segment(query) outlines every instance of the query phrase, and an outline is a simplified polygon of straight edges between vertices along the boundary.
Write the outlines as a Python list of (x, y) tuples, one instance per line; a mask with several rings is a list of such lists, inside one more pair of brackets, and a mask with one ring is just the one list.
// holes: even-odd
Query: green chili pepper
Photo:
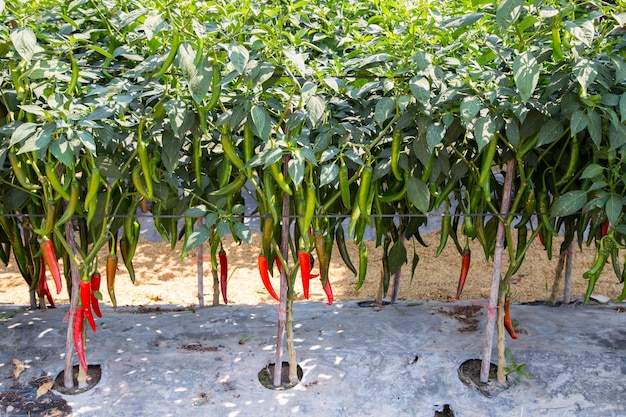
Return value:
[(66, 90), (66, 94), (71, 95), (78, 84), (79, 72), (79, 67), (76, 59), (72, 54), (71, 61), (71, 76), (70, 81)]
[(159, 71), (154, 74), (153, 77), (156, 78), (163, 76), (172, 64), (176, 56), (179, 46), (181, 42), (179, 32), (176, 30), (172, 30), (172, 45), (170, 50), (164, 62)]
[(399, 159), (402, 142), (402, 131), (397, 129), (396, 129), (392, 135), (391, 152), (391, 171), (398, 181), (402, 181), (403, 176), (399, 167)]
[(48, 182), (52, 187), (61, 197), (67, 201), (71, 200), (70, 199), (70, 195), (61, 183), (59, 178), (56, 172), (55, 165), (52, 163), (47, 162), (45, 165), (46, 178)]
[(94, 166), (90, 173), (89, 181), (87, 189), (87, 193), (85, 197), (84, 203), (84, 207), (88, 208), (92, 202), (92, 201), (96, 199), (100, 184), (101, 177), (100, 170)]
[(358, 191), (358, 205), (362, 216), (366, 216), (371, 210), (371, 206), (368, 207), (368, 203), (370, 202), (370, 195), (372, 192), (371, 187), (371, 183), (374, 169), (371, 165), (364, 166), (361, 174), (361, 178), (360, 185)]
[(240, 173), (232, 182), (224, 187), (214, 191), (208, 193), (209, 196), (218, 197), (222, 197), (231, 195), (239, 191), (243, 186), (246, 182), (247, 178), (243, 173)]
[(80, 187), (78, 181), (72, 181), (70, 188), (70, 197), (65, 210), (63, 214), (57, 221), (55, 227), (59, 228), (69, 220), (71, 219), (75, 212), (78, 205)]
[(574, 176), (578, 168), (580, 157), (580, 146), (578, 137), (575, 133), (571, 138), (570, 157), (566, 171), (556, 182), (556, 186), (561, 186), (565, 184), (571, 180)]
[(280, 166), (280, 161), (277, 162), (269, 166), (271, 173), (277, 185), (287, 194), (291, 196), (292, 192), (290, 187), (281, 171)]
[(218, 62), (214, 60), (212, 67), (211, 95), (211, 98), (207, 104), (206, 109), (207, 112), (212, 110), (219, 102), (220, 97), (221, 93), (221, 73)]
[(547, 191), (543, 190), (537, 194), (537, 202), (539, 213), (540, 222), (544, 227), (546, 231), (553, 236), (558, 235), (558, 231), (555, 228), (553, 224), (550, 220), (549, 212), (550, 208), (549, 203), (549, 196)]
[(361, 288), (365, 281), (366, 276), (367, 272), (368, 254), (368, 250), (366, 245), (364, 241), (361, 241), (359, 245), (359, 263), (358, 280), (356, 288), (357, 292)]
[(230, 134), (220, 134), (220, 140), (222, 145), (223, 151), (227, 158), (229, 158), (231, 162), (238, 170), (243, 170), (244, 164), (242, 160), (238, 154), (236, 150)]
[(306, 202), (304, 216), (304, 229), (302, 233), (307, 234), (308, 230), (312, 223), (313, 218), (315, 213), (316, 205), (316, 188), (314, 184), (309, 184), (307, 187), (306, 198)]
[(145, 188), (146, 192), (146, 199), (151, 201), (154, 200), (152, 178), (151, 166), (148, 154), (147, 147), (146, 143), (142, 139), (144, 121), (143, 118), (139, 125), (137, 133), (137, 152), (139, 159), (146, 186)]
[[(255, 143), (254, 134), (252, 129), (248, 122), (244, 123), (243, 142), (243, 154), (244, 162), (247, 163), (252, 159), (254, 155)], [(244, 168), (244, 171), (249, 178), (253, 177), (252, 176), (252, 168)]]
[(349, 253), (347, 249), (345, 237), (345, 233), (341, 222), (339, 222), (335, 234), (335, 238), (340, 255), (345, 264), (352, 273), (357, 277), (357, 271), (350, 258)]
[(197, 186), (201, 188), (202, 186), (202, 149), (201, 145), (202, 141), (202, 136), (198, 135), (193, 138), (192, 142), (192, 146), (193, 166), (194, 174)]
[(498, 136), (496, 134), (491, 140), (483, 156), (481, 167), (479, 174), (479, 184), (482, 188), (484, 197), (487, 202), (491, 202), (490, 180), (491, 182), (491, 167), (496, 153), (498, 140)]
[(25, 171), (25, 169), (22, 165), (22, 161), (18, 159), (16, 154), (12, 152), (9, 152), (8, 157), (11, 166), (18, 182), (23, 188), (29, 191), (34, 191), (38, 190), (42, 187), (38, 184), (31, 183)]
[(342, 203), (348, 210), (351, 209), (351, 198), (349, 182), (349, 176), (348, 169), (342, 159), (339, 172), (339, 184), (341, 196)]
[(46, 215), (42, 227), (33, 230), (36, 234), (42, 236), (46, 236), (50, 234), (53, 230), (56, 214), (56, 201), (52, 200), (48, 200), (46, 204)]
[(451, 216), (449, 216), (449, 209), (447, 205), (445, 211), (445, 212), (442, 218), (442, 226), (440, 234), (440, 242), (436, 252), (436, 257), (438, 257), (442, 252), (446, 245), (450, 231), (451, 227)]

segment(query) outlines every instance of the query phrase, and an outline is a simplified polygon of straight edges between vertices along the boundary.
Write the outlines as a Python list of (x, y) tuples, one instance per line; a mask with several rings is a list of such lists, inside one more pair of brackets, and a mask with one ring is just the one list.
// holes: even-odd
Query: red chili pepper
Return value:
[(95, 321), (92, 314), (91, 309), (91, 285), (90, 281), (84, 281), (80, 280), (80, 297), (82, 308), (84, 312), (84, 316), (87, 320), (94, 333), (96, 332), (96, 328)]
[(218, 254), (220, 266), (220, 282), (222, 295), (224, 302), (224, 304), (228, 304), (227, 293), (227, 286), (228, 268), (227, 257), (226, 252), (222, 249)]
[(505, 298), (504, 311), (504, 324), (505, 328), (512, 339), (517, 339), (518, 337), (515, 332), (514, 326), (513, 326), (510, 313), (510, 304), (511, 300), (509, 296)]
[(55, 308), (54, 302), (48, 286), (45, 271), (45, 265), (43, 259), (41, 261), (40, 273), (38, 285), (39, 297), (41, 298), (46, 297), (51, 308)]
[(83, 332), (84, 310), (81, 308), (77, 308), (75, 313), (74, 322), (74, 340), (75, 346), (80, 363), (81, 366), (85, 369), (87, 369), (87, 366), (84, 349)]
[(101, 311), (99, 305), (99, 301), (97, 297), (93, 294), (100, 289), (101, 279), (101, 274), (97, 271), (92, 274), (91, 279), (91, 306), (94, 312), (97, 317), (102, 317)]
[(468, 273), (470, 265), (471, 257), (471, 251), (469, 247), (466, 247), (463, 251), (462, 266), (456, 294), (455, 299), (459, 300), (466, 280)]
[(266, 289), (269, 293), (276, 301), (280, 302), (280, 298), (279, 298), (274, 290), (269, 277), (269, 272), (267, 259), (262, 255), (258, 255), (258, 265), (260, 276), (261, 274), (262, 281)]
[(62, 287), (61, 275), (56, 256), (54, 249), (54, 245), (52, 241), (45, 236), (40, 242), (40, 246), (42, 250), (42, 255), (54, 280), (56, 288), (58, 295), (61, 291)]
[(606, 220), (602, 227), (601, 232), (602, 237), (606, 236), (607, 235), (610, 224), (611, 223), (607, 220)]
[(327, 305), (332, 305), (333, 301), (333, 295), (332, 288), (330, 282), (328, 279), (327, 284), (324, 288), (324, 291), (327, 297)]
[(304, 251), (299, 251), (298, 256), (300, 264), (300, 269), (303, 288), (304, 295), (305, 299), (309, 300), (309, 287), (310, 287), (309, 283), (311, 278), (310, 275), (311, 270), (310, 257), (308, 252)]

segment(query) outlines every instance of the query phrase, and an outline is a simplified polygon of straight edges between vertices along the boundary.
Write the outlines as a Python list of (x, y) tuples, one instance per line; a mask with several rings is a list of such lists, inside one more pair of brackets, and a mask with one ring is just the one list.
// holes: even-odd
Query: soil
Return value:
[(40, 386), (45, 383), (50, 382), (51, 378), (47, 377), (35, 379), (26, 384), (22, 384), (16, 381), (9, 387), (0, 391), (0, 410), (4, 410), (10, 415), (14, 417), (40, 416), (51, 417), (55, 417), (68, 416), (72, 414), (72, 409), (64, 398), (50, 390), (38, 397), (37, 391)]
[(67, 389), (64, 384), (64, 371), (60, 372), (55, 379), (54, 389), (62, 394), (71, 395), (75, 395), (80, 394), (89, 390), (96, 386), (100, 382), (102, 373), (100, 365), (88, 365), (87, 370), (86, 385), (83, 387), (79, 387), (78, 380), (79, 365), (73, 365), (73, 387)]
[[(180, 260), (180, 245), (172, 250), (169, 243), (148, 241), (142, 238), (133, 261), (137, 278), (134, 286), (124, 266), (120, 263), (115, 289), (118, 306), (192, 306), (200, 304), (197, 293), (197, 252), (192, 252), (184, 259)], [(461, 264), (461, 257), (451, 239), (440, 257), (433, 256), (440, 237), (437, 231), (424, 236), (427, 248), (416, 242), (407, 242), (408, 262), (402, 269), (399, 299), (454, 302)], [(228, 255), (229, 268), (228, 289), (229, 304), (255, 305), (273, 302), (258, 276), (256, 260), (260, 243), (259, 234), (253, 234), (253, 245), (237, 244), (228, 236), (223, 239), (223, 246)], [(556, 238), (553, 245), (555, 253), (550, 261), (537, 240), (529, 250), (524, 263), (511, 280), (512, 301), (521, 303), (545, 300), (550, 294), (557, 264), (560, 241)], [(355, 290), (357, 279), (343, 263), (337, 249), (333, 247), (330, 274), (335, 301), (375, 299), (378, 291), (382, 261), (381, 248), (367, 241), (369, 259), (365, 283), (359, 291)], [(493, 263), (485, 260), (480, 243), (471, 241), (472, 258), (469, 273), (461, 299), (488, 299)], [(29, 306), (28, 286), (18, 272), (14, 262), (10, 262), (8, 266), (0, 270), (0, 303)], [(581, 250), (577, 247), (573, 255), (571, 295), (576, 299), (584, 296), (588, 283), (581, 276), (593, 262), (594, 247), (585, 247)], [(594, 293), (614, 298), (621, 293), (622, 286), (615, 277), (611, 267), (606, 267), (596, 285)], [(213, 302), (214, 288), (208, 247), (204, 256), (204, 304), (210, 306)], [(326, 296), (316, 279), (311, 285), (310, 301), (326, 301)], [(352, 241), (347, 241), (353, 263), (358, 264), (358, 249)], [(59, 295), (54, 294), (55, 303), (61, 304), (70, 302), (64, 289)], [(413, 277), (410, 270), (414, 249), (420, 258)], [(104, 266), (107, 253), (104, 248), (99, 259), (99, 265)], [(298, 282), (296, 300), (303, 301), (302, 288)], [(279, 288), (278, 273), (272, 280), (275, 289)], [(109, 303), (109, 296), (103, 289), (103, 303)], [(49, 282), (50, 289), (55, 294), (53, 282)]]
[(466, 385), (476, 389), (487, 397), (492, 397), (505, 390), (510, 387), (510, 383), (502, 384), (498, 384), (495, 380), (497, 369), (497, 367), (494, 363), (490, 364), (489, 373), (489, 383), (485, 384), (480, 382), (481, 365), (482, 361), (478, 359), (470, 359), (461, 364), (458, 371), (459, 379)]
[[(281, 386), (274, 386), (273, 381), (275, 369), (275, 363), (270, 363), (265, 367), (259, 371), (258, 376), (259, 381), (265, 388), (275, 390), (282, 390), (292, 388), (298, 383), (292, 383), (289, 378), (289, 362), (283, 360), (281, 368)], [(300, 365), (298, 365), (296, 374), (299, 382), (303, 376), (303, 370)]]

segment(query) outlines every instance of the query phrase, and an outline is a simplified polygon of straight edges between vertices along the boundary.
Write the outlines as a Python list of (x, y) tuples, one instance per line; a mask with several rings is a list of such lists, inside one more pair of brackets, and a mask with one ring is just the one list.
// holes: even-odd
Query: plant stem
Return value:
[[(203, 266), (203, 258), (204, 254), (203, 245), (199, 245), (197, 252), (197, 293), (199, 304), (199, 308), (205, 308), (204, 300), (203, 279), (204, 275)], [(217, 298), (219, 304), (219, 297), (215, 294), (219, 294), (214, 287), (213, 304), (214, 306)], [(199, 227), (201, 227), (203, 222), (200, 217), (197, 222)]]
[[(493, 334), (496, 317), (496, 312), (499, 299), (502, 259), (504, 248), (505, 226), (509, 228), (509, 223), (507, 219), (510, 205), (510, 198), (512, 191), (513, 178), (515, 174), (515, 160), (508, 160), (505, 165), (505, 179), (500, 212), (502, 216), (498, 225), (496, 237), (496, 244), (494, 254), (494, 263), (492, 276), (492, 280), (488, 305), (487, 323), (483, 348), (480, 378), (480, 383), (487, 383), (489, 378), (489, 370), (491, 362), (491, 354), (493, 342)], [(499, 337), (498, 350), (504, 351), (504, 342), (500, 343)], [(498, 333), (504, 336), (502, 324), (502, 329), (498, 328)], [(498, 371), (500, 371), (501, 363), (498, 363)]]
[[(69, 389), (74, 387), (73, 378), (73, 361), (74, 345), (73, 326), (78, 300), (78, 296), (80, 281), (80, 276), (77, 264), (74, 261), (75, 257), (69, 257), (70, 261), (70, 272), (72, 281), (72, 285), (70, 299), (70, 307), (68, 321), (66, 340), (65, 355), (64, 380), (64, 386)], [(69, 249), (75, 251), (75, 240), (74, 231), (72, 227), (72, 218), (64, 224)]]

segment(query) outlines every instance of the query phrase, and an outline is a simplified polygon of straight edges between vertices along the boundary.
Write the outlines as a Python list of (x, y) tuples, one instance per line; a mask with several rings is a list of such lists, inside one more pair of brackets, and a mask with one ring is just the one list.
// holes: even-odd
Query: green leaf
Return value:
[(288, 162), (288, 172), (296, 188), (299, 187), (303, 180), (304, 175), (304, 171), (305, 165), (303, 160), (298, 158), (291, 158)]
[(168, 116), (169, 121), (172, 129), (175, 134), (181, 134), (180, 129), (183, 124), (187, 110), (185, 103), (181, 100), (175, 99), (171, 99), (164, 102), (163, 106)]
[(516, 149), (518, 148), (520, 141), (520, 132), (517, 120), (513, 119), (506, 119), (505, 130), (506, 137), (510, 144)]
[(523, 6), (524, 0), (502, 0), (499, 4), (496, 13), (496, 21), (502, 31), (506, 31), (512, 24), (516, 22), (520, 15)]
[(418, 102), (424, 105), (427, 105), (430, 99), (431, 92), (430, 83), (426, 77), (418, 77), (416, 76), (411, 79), (409, 83), (409, 87)]
[(391, 115), (395, 113), (395, 99), (390, 97), (383, 97), (376, 101), (374, 119), (376, 122), (381, 124), (388, 119)]
[(588, 122), (587, 129), (590, 135), (593, 142), (598, 146), (600, 146), (602, 139), (602, 119), (600, 115), (597, 111), (593, 109), (589, 109), (587, 116), (588, 116)]
[(32, 58), (35, 53), (41, 52), (44, 50), (37, 43), (37, 39), (33, 30), (27, 27), (22, 27), (11, 32), (10, 38), (16, 50), (21, 57), (30, 64)]
[(588, 121), (585, 113), (581, 110), (577, 108), (572, 114), (570, 122), (570, 129), (572, 135), (579, 133), (587, 127), (587, 123)]
[(583, 190), (573, 190), (575, 191), (570, 191), (562, 195), (554, 204), (551, 210), (551, 216), (558, 217), (567, 216), (575, 213), (582, 209), (587, 202), (587, 193)]
[(96, 147), (95, 142), (93, 137), (89, 131), (81, 130), (77, 130), (73, 132), (77, 138), (78, 138), (85, 148), (91, 152), (92, 154), (96, 155)]
[(189, 251), (199, 247), (210, 238), (211, 232), (209, 226), (205, 223), (199, 227), (189, 235), (186, 248), (188, 252)]
[(565, 28), (570, 34), (583, 43), (588, 47), (591, 47), (592, 45), (595, 34), (595, 30), (594, 25), (592, 20), (587, 20), (580, 24), (576, 22), (570, 21), (564, 21)]
[(481, 104), (479, 98), (475, 96), (466, 96), (462, 101), (460, 105), (460, 116), (462, 121), (466, 124), (472, 121), (474, 117), (478, 114), (481, 108)]
[(582, 89), (581, 94), (586, 96), (587, 91), (594, 82), (597, 77), (598, 73), (595, 63), (590, 60), (585, 58), (580, 58), (572, 70), (573, 74), (580, 85)]
[(491, 141), (494, 137), (496, 130), (496, 126), (492, 118), (487, 116), (483, 116), (478, 118), (475, 123), (474, 128), (474, 133), (475, 139), (477, 143), (479, 151)]
[(161, 155), (163, 164), (165, 168), (169, 173), (173, 173), (177, 167), (180, 162), (179, 152), (182, 146), (182, 141), (177, 138), (170, 129), (165, 129), (165, 130), (162, 136), (162, 140), (163, 146)]
[(232, 64), (235, 69), (240, 75), (243, 74), (245, 68), (249, 60), (249, 53), (245, 46), (241, 45), (234, 45), (230, 47), (228, 52), (229, 58)]
[(417, 210), (421, 211), (422, 213), (426, 213), (428, 211), (430, 200), (430, 193), (427, 185), (419, 179), (412, 176), (410, 176), (407, 181), (406, 186), (407, 192), (407, 196), (409, 200)]
[(207, 60), (203, 58), (198, 65), (194, 74), (189, 81), (188, 86), (190, 92), (193, 100), (197, 103), (202, 103), (211, 87), (212, 81), (212, 73), (211, 66)]
[(225, 220), (219, 220), (219, 221), (216, 228), (217, 234), (221, 237), (223, 237), (230, 234), (230, 222)]
[(326, 103), (323, 97), (317, 95), (313, 95), (307, 102), (306, 107), (307, 113), (313, 125), (316, 126), (322, 119), (324, 115), (326, 108)]
[(184, 42), (179, 45), (175, 60), (176, 66), (181, 72), (184, 78), (188, 80), (191, 79), (196, 71), (195, 59), (196, 57), (196, 51), (194, 47), (190, 42)]
[(201, 204), (202, 205), (198, 205), (190, 207), (185, 210), (183, 214), (184, 217), (197, 218), (203, 217), (208, 213), (208, 209), (205, 205)]
[(417, 252), (415, 251), (415, 247), (412, 261), (411, 280), (412, 281), (414, 277), (416, 269), (418, 265), (419, 261), (419, 256)]
[(53, 156), (66, 166), (69, 167), (73, 167), (76, 161), (75, 160), (74, 153), (69, 141), (66, 140), (65, 137), (59, 137), (51, 142), (49, 149)]
[(17, 153), (19, 154), (23, 153), (28, 152), (38, 151), (47, 149), (48, 146), (52, 139), (52, 135), (55, 133), (56, 127), (56, 123), (47, 123), (37, 130), (36, 133), (30, 136), (24, 143)]
[(269, 140), (271, 129), (271, 118), (269, 114), (263, 106), (259, 105), (254, 105), (251, 110), (251, 115), (254, 127), (256, 131), (255, 134), (263, 140), (267, 142)]
[(527, 102), (532, 95), (537, 85), (539, 78), (539, 67), (535, 57), (529, 50), (516, 57), (513, 64), (514, 78), (522, 102)]
[(406, 249), (402, 241), (398, 239), (389, 250), (388, 258), (390, 274), (394, 274), (400, 269), (402, 265), (408, 262), (407, 253)]
[(608, 196), (605, 206), (605, 210), (607, 217), (611, 224), (617, 224), (622, 211), (623, 206), (621, 197), (618, 195), (613, 193)]
[(541, 126), (538, 136), (537, 146), (540, 146), (552, 143), (560, 137), (563, 133), (564, 129), (560, 121), (555, 119), (550, 119)]
[(10, 143), (9, 141), (9, 146), (12, 146), (16, 144), (20, 144), (36, 133), (38, 125), (34, 123), (27, 122), (19, 125), (12, 133)]
[(233, 228), (235, 232), (235, 233), (241, 240), (250, 245), (252, 244), (252, 235), (249, 226), (246, 225), (240, 222), (237, 222), (233, 223)]
[(432, 152), (437, 145), (443, 140), (445, 133), (445, 126), (441, 123), (432, 123), (427, 127), (426, 137), (429, 151)]
[(625, 122), (626, 120), (626, 92), (624, 92), (620, 97), (619, 106), (619, 110), (621, 117), (621, 122)]
[(339, 168), (335, 163), (328, 163), (321, 166), (320, 175), (320, 182), (319, 187), (322, 187), (328, 184), (332, 183), (337, 179)]
[(307, 69), (305, 61), (305, 56), (302, 54), (297, 52), (292, 48), (286, 48), (283, 52), (288, 59), (294, 66), (298, 72), (301, 76), (305, 76), (307, 72)]

